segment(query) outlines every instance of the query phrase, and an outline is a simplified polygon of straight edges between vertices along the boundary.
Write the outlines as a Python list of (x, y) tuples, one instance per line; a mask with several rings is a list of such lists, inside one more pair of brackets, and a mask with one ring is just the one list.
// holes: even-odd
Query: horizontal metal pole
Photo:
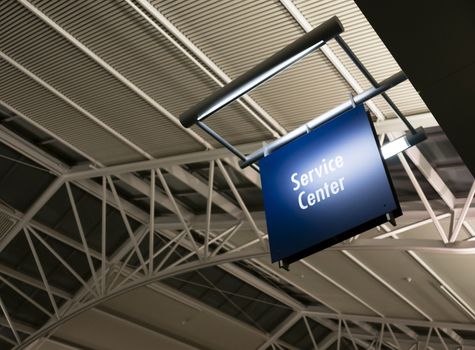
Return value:
[(180, 117), (180, 121), (184, 127), (191, 127), (198, 120), (203, 120), (209, 116), (272, 77), (318, 48), (322, 46), (329, 40), (343, 32), (343, 26), (336, 16), (334, 16), (273, 55), (260, 63), (222, 88), (198, 103), (183, 113)]
[(241, 163), (241, 168), (244, 168), (254, 163), (265, 156), (265, 154), (269, 154), (279, 148), (312, 130), (318, 126), (338, 116), (347, 111), (351, 110), (354, 106), (365, 102), (376, 96), (377, 96), (404, 81), (407, 79), (406, 75), (401, 71), (380, 82), (377, 87), (373, 87), (355, 96), (351, 99), (330, 110), (308, 122), (262, 148), (247, 156), (245, 161)]

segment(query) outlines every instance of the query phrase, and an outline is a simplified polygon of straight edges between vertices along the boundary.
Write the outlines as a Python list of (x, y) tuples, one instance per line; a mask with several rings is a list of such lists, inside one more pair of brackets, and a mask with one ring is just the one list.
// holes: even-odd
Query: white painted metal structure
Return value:
[[(28, 273), (0, 261), (1, 340), (8, 349), (99, 349), (152, 348), (153, 344), (169, 349), (216, 348), (296, 349), (305, 346), (291, 340), (299, 330), (304, 330), (308, 348), (432, 349), (475, 348), (475, 281), (471, 266), (475, 261), (475, 237), (472, 202), (475, 192), (473, 178), (456, 179), (472, 184), (455, 193), (428, 152), (412, 147), (396, 164), (413, 187), (411, 200), (403, 200), (404, 215), (395, 228), (385, 225), (292, 265), (290, 273), (270, 265), (264, 216), (252, 193), (259, 193), (260, 181), (252, 169), (240, 170), (236, 159), (197, 129), (182, 129), (177, 114), (332, 15), (338, 15), (347, 31), (342, 35), (378, 80), (400, 69), (352, 1), (150, 1), (144, 0), (59, 2), (35, 0), (4, 1), (0, 6), (0, 102), (7, 115), (0, 127), (1, 144), (23, 156), (12, 161), (20, 167), (39, 167), (52, 179), (24, 212), (10, 203), (0, 203), (1, 238), (0, 255), (8, 258), (19, 240), (24, 241), (27, 257), (38, 270)], [(246, 153), (347, 99), (349, 93), (358, 93), (370, 86), (337, 46), (330, 45), (210, 119), (210, 125)], [(252, 302), (276, 304), (287, 312), (273, 329), (266, 329), (230, 297), (242, 296), (214, 283), (201, 270), (214, 266), (270, 299), (258, 296)], [(161, 282), (195, 271), (229, 305), (243, 315), (240, 319)], [(414, 126), (437, 127), (436, 122), (408, 81), (388, 93)], [(382, 140), (396, 138), (406, 130), (381, 98), (367, 104)], [(62, 192), (70, 209), (70, 222), (77, 234), (74, 238), (38, 218), (56, 199)], [(1, 294), (7, 288), (48, 319), (34, 326), (19, 319)], [(95, 215), (101, 219), (95, 235), (89, 233), (78, 193), (96, 199)], [(53, 259), (79, 285), (74, 291), (59, 287), (47, 263)], [(107, 247), (117, 232), (107, 224), (112, 209), (120, 219), (125, 238), (112, 250)], [(68, 165), (64, 159), (48, 151), (51, 144), (76, 156), (81, 164)], [(38, 141), (7, 126), (16, 121), (42, 135)], [(65, 245), (81, 256), (82, 265), (61, 254), (58, 244)], [(22, 286), (43, 292), (41, 300)], [(51, 255), (47, 262), (39, 249)], [(329, 331), (320, 337), (320, 327)]]

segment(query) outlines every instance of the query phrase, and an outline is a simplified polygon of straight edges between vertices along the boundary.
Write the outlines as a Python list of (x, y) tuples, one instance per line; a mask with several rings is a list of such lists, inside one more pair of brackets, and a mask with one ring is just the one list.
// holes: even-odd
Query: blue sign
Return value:
[(268, 232), (272, 261), (282, 261), (287, 264), (367, 230), (389, 220), (386, 215), (399, 216), (401, 212), (390, 177), (381, 155), (373, 125), (362, 105), (341, 115), (268, 155), (259, 162), (260, 168)]

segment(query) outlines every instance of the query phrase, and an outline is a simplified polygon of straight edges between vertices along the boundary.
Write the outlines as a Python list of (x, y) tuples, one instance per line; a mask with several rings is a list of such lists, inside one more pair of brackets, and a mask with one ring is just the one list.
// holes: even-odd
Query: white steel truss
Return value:
[[(193, 223), (193, 218), (187, 220), (182, 217), (173, 226), (182, 225), (181, 230), (171, 230), (162, 227), (150, 213), (130, 213), (131, 205), (125, 205), (126, 200), (117, 196), (109, 170), (104, 175), (101, 169), (94, 169), (87, 172), (91, 179), (100, 176), (103, 186), (97, 186), (97, 190), (88, 190), (104, 203), (102, 210), (112, 205), (122, 211), (125, 225), (129, 214), (142, 219), (143, 225), (141, 229), (131, 233), (129, 243), (123, 246), (115, 256), (107, 257), (104, 252), (91, 250), (85, 241), (75, 241), (35, 221), (32, 209), (39, 211), (35, 202), (30, 209), (29, 220), (25, 220), (25, 214), (4, 209), (23, 225), (19, 234), (25, 234), (29, 241), (34, 240), (43, 245), (83, 284), (83, 291), (74, 297), (68, 296), (69, 307), (58, 308), (53, 301), (50, 310), (40, 305), (34, 305), (52, 316), (52, 321), (39, 330), (35, 331), (22, 346), (46, 335), (56, 327), (72, 317), (113, 297), (139, 287), (156, 282), (163, 278), (188, 271), (214, 265), (228, 266), (230, 262), (246, 259), (251, 260), (268, 255), (268, 251), (258, 244), (259, 238), (251, 237), (249, 241), (238, 246), (233, 246), (230, 236), (238, 233), (243, 224), (243, 219), (228, 218), (226, 222), (231, 225), (221, 233), (217, 234), (209, 230), (214, 217), (211, 213), (205, 215), (204, 230), (197, 230), (209, 244), (199, 246), (192, 240), (189, 225)], [(471, 254), (475, 248), (473, 241), (458, 241), (449, 244), (440, 240), (392, 239), (414, 227), (430, 223), (430, 220), (423, 220), (399, 229), (370, 239), (359, 238), (339, 245), (331, 249), (347, 252), (358, 250), (382, 249), (408, 251), (427, 251), (454, 254), (464, 253)], [(386, 318), (381, 314), (377, 318), (351, 317), (345, 318), (343, 314), (309, 310), (293, 300), (284, 294), (278, 298), (294, 309), (299, 317), (295, 322), (303, 316), (315, 318), (321, 322), (322, 318), (333, 319), (336, 315), (350, 321), (360, 322), (359, 327), (364, 330), (364, 322), (378, 320), (399, 329), (403, 326), (417, 325), (449, 332), (451, 328), (475, 330), (472, 324), (461, 324), (439, 323), (431, 320), (419, 321)], [(95, 258), (101, 261), (101, 267), (93, 273), (90, 281), (84, 281), (45, 241), (42, 237), (46, 235), (55, 238), (81, 252), (89, 259)], [(130, 257), (137, 255), (138, 244), (148, 235), (151, 224), (154, 230), (170, 240), (168, 244), (156, 250), (150, 249), (137, 268), (131, 269), (127, 266)], [(72, 185), (84, 187), (84, 183), (91, 182), (82, 171), (74, 172), (59, 176), (67, 189)], [(48, 165), (46, 156), (24, 141), (20, 144), (18, 139), (9, 138), (14, 142), (17, 150), (28, 147), (24, 154), (35, 154), (35, 160), (43, 159), (42, 165)], [(165, 267), (166, 262), (178, 246), (185, 247), (190, 253), (185, 257)], [(46, 276), (42, 273), (43, 281), (34, 281), (34, 286), (39, 286), (51, 296), (56, 293), (65, 296), (64, 292), (53, 289), (48, 283)], [(367, 335), (354, 332), (342, 331), (340, 335), (349, 339), (355, 337), (369, 346)], [(159, 255), (167, 251), (163, 259), (157, 266), (151, 265), (151, 257)], [(331, 282), (359, 301), (364, 303), (354, 292), (347, 290), (336, 281)], [(245, 281), (269, 293), (269, 287), (245, 278)], [(78, 210), (74, 210), (79, 232), (82, 232)], [(15, 273), (4, 270), (1, 273), (26, 281)], [(246, 223), (261, 233), (255, 222)], [(159, 168), (150, 168), (151, 173), (160, 174)], [(153, 191), (149, 192), (149, 200), (154, 203)], [(440, 214), (438, 218), (447, 218), (448, 214)], [(186, 260), (196, 256), (198, 259), (191, 262)], [(41, 261), (37, 260), (39, 270), (42, 269)], [(314, 267), (314, 272), (324, 275)], [(249, 219), (256, 215), (249, 212)], [(262, 263), (256, 260), (257, 264), (263, 268)], [(276, 291), (272, 291), (270, 295), (275, 296)], [(47, 190), (50, 197), (54, 194)], [(327, 321), (326, 326), (333, 325)], [(76, 200), (71, 196), (72, 203)], [(42, 200), (44, 205), (48, 200)], [(241, 205), (245, 206), (241, 199)]]

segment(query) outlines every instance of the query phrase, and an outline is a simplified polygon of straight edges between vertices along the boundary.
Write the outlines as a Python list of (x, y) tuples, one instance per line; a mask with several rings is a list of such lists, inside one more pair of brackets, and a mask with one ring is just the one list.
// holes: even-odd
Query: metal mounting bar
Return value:
[[(349, 46), (340, 35), (336, 35), (335, 39), (339, 45), (349, 57), (356, 66), (360, 71), (373, 86), (377, 86), (378, 84), (374, 77), (372, 75)], [(381, 95), (384, 99), (394, 111), (398, 117), (402, 120), (412, 134), (417, 134), (417, 132), (404, 115), (390, 98), (384, 91)]]
[(222, 88), (198, 103), (180, 115), (180, 121), (184, 127), (189, 128), (199, 120), (201, 121), (212, 114), (280, 72), (291, 65), (304, 57), (308, 54), (324, 45), (329, 40), (343, 32), (343, 27), (338, 18), (334, 16), (265, 60), (263, 61)]
[[(197, 121), (196, 124), (204, 131), (214, 138), (219, 142), (232, 153), (237, 156), (240, 160), (245, 161), (247, 157), (234, 146), (226, 140), (220, 135), (202, 121)], [(258, 172), (259, 172), (259, 168), (254, 164), (252, 164), (252, 168)]]
[(391, 88), (406, 80), (407, 78), (404, 72), (400, 71), (384, 80), (375, 87), (373, 87), (353, 97), (349, 100), (315, 118), (278, 139), (266, 145), (265, 150), (262, 148), (254, 152), (247, 156), (245, 161), (240, 164), (240, 168), (244, 168), (254, 163), (265, 156), (265, 152), (270, 153), (283, 146), (295, 139), (305, 134), (316, 127), (334, 118), (343, 113), (352, 109), (354, 105), (358, 105), (367, 101), (376, 96), (381, 94)]

